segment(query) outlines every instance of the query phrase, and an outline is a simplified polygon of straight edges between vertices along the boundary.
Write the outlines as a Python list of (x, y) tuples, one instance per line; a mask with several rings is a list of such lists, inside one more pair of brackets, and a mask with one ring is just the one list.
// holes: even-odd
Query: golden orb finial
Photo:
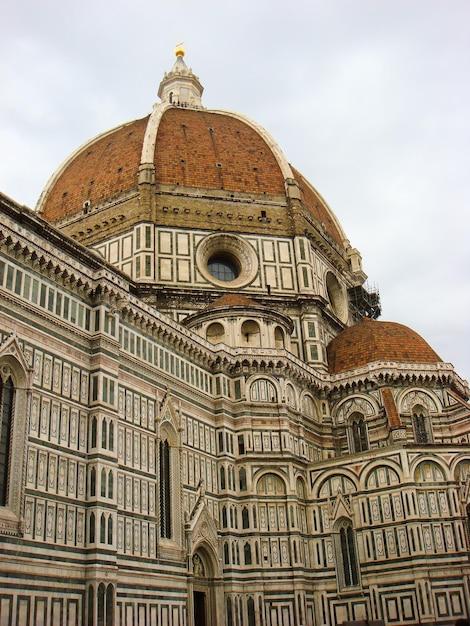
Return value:
[(177, 44), (175, 50), (175, 56), (178, 57), (184, 57), (185, 53), (185, 51), (183, 47), (183, 42), (181, 42)]

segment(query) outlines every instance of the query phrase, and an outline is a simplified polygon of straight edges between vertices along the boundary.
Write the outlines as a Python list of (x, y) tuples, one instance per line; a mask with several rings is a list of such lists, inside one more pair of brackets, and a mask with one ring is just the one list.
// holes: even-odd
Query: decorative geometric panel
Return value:
[(273, 383), (268, 380), (264, 379), (258, 379), (251, 385), (250, 390), (250, 397), (251, 401), (258, 402), (277, 402), (277, 391)]
[(414, 406), (419, 405), (423, 406), (431, 413), (438, 413), (437, 403), (431, 396), (426, 393), (422, 391), (412, 391), (405, 394), (402, 398), (400, 403), (399, 412), (402, 413), (411, 413)]
[(381, 466), (373, 469), (367, 477), (366, 484), (367, 489), (374, 489), (378, 487), (384, 487), (396, 485), (400, 485), (400, 480), (399, 476), (395, 470), (387, 466)]
[(280, 477), (275, 474), (270, 473), (262, 476), (259, 480), (257, 484), (257, 493), (260, 495), (284, 495), (286, 492), (286, 487), (284, 481)]
[(367, 417), (375, 415), (377, 411), (372, 403), (364, 398), (360, 397), (356, 397), (342, 403), (335, 411), (336, 421), (338, 423), (343, 423), (347, 421), (347, 419), (352, 413), (357, 412), (361, 413)]
[(415, 471), (414, 475), (414, 479), (417, 483), (421, 483), (425, 482), (429, 483), (438, 482), (444, 482), (445, 480), (444, 474), (442, 468), (434, 462), (430, 461), (426, 461), (419, 464)]
[(320, 497), (329, 497), (336, 496), (339, 492), (343, 494), (355, 493), (357, 491), (356, 487), (352, 481), (347, 477), (343, 475), (334, 475), (322, 483), (319, 494)]

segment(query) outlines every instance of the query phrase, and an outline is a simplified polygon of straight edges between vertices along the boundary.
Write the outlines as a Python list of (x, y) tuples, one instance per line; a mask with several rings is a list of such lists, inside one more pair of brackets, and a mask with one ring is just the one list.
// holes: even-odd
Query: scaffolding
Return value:
[(375, 320), (381, 315), (380, 295), (377, 288), (366, 285), (361, 285), (348, 289), (349, 303), (350, 310), (357, 322), (361, 321), (365, 317)]

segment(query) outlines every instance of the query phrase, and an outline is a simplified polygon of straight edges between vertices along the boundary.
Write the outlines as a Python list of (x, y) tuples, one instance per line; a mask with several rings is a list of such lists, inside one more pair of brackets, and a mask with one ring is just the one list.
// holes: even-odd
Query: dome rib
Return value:
[[(115, 203), (132, 202), (137, 195), (142, 205), (149, 206), (148, 186), (138, 188), (140, 183), (149, 183), (162, 186), (156, 192), (179, 195), (195, 189), (198, 196), (207, 192), (213, 197), (220, 196), (226, 201), (240, 193), (238, 200), (265, 203), (273, 207), (269, 222), (275, 217), (277, 232), (291, 230), (293, 222), (299, 233), (313, 227), (324, 233), (335, 249), (347, 250), (350, 245), (335, 215), (311, 184), (289, 164), (277, 142), (262, 126), (247, 116), (231, 111), (204, 109), (200, 101), (202, 87), (197, 77), (184, 64), (179, 47), (175, 67), (163, 78), (159, 92), (163, 101), (155, 105), (150, 115), (100, 134), (77, 149), (55, 172), (45, 187), (36, 208), (43, 218), (54, 223), (62, 222), (66, 228), (89, 213), (96, 215), (95, 209), (107, 209)], [(181, 103), (171, 98), (180, 90), (190, 93), (189, 101)], [(304, 208), (302, 221), (294, 221), (301, 204)], [(98, 218), (92, 216), (92, 230), (101, 226)], [(309, 212), (319, 224), (308, 224)], [(72, 225), (82, 239), (85, 232)]]
[(294, 173), (295, 178), (299, 184), (302, 203), (310, 212), (324, 227), (326, 231), (342, 248), (346, 248), (350, 246), (349, 241), (338, 219), (333, 211), (312, 184), (299, 172), (294, 168), (292, 168)]

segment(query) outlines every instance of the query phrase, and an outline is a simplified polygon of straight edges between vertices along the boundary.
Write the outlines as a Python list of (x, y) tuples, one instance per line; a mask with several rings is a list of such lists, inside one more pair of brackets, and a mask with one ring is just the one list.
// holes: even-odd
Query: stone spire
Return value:
[(201, 97), (203, 92), (203, 88), (198, 78), (186, 65), (183, 58), (185, 54), (182, 44), (178, 44), (175, 50), (176, 60), (173, 67), (170, 72), (165, 73), (158, 90), (158, 95), (163, 103), (173, 104), (177, 106), (192, 108), (202, 108)]

